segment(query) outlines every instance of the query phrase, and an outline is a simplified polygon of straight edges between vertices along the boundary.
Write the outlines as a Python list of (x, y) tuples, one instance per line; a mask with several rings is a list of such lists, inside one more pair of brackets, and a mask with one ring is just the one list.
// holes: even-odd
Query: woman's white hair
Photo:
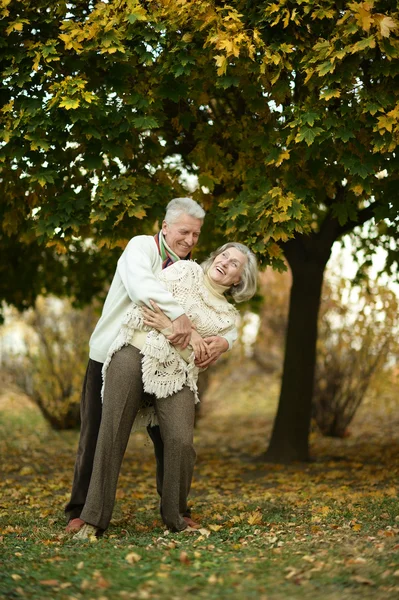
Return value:
[(257, 279), (258, 271), (256, 258), (249, 248), (242, 244), (237, 242), (230, 242), (223, 245), (213, 252), (211, 254), (201, 265), (205, 273), (207, 273), (215, 258), (229, 248), (235, 248), (246, 256), (247, 260), (242, 273), (240, 282), (236, 285), (231, 286), (229, 293), (236, 303), (242, 302), (248, 300), (254, 296), (257, 288)]
[(203, 220), (205, 216), (205, 211), (197, 202), (190, 198), (186, 197), (180, 198), (175, 198), (170, 201), (167, 206), (164, 220), (168, 225), (175, 223), (179, 218), (183, 214), (190, 216), (197, 219)]

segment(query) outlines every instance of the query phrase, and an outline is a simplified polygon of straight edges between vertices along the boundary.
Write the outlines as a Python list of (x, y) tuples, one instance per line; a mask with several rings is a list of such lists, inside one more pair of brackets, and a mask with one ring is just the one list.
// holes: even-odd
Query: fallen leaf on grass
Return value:
[(253, 525), (260, 524), (262, 521), (262, 513), (258, 511), (252, 512), (249, 516), (247, 521), (249, 525)]
[(58, 580), (52, 579), (48, 579), (50, 580), (42, 580), (38, 582), (42, 585), (54, 587), (52, 586), (59, 586), (60, 582)]
[(360, 584), (364, 584), (372, 586), (375, 585), (374, 581), (371, 580), (361, 576), (356, 575), (351, 577), (352, 580)]
[(395, 535), (394, 531), (390, 530), (379, 530), (378, 533), (379, 536), (390, 537), (394, 537)]
[(141, 556), (133, 551), (125, 556), (125, 560), (130, 564), (133, 564), (141, 560)]
[(182, 551), (179, 558), (180, 562), (183, 564), (189, 565), (191, 561), (190, 560), (187, 553), (188, 552)]
[(357, 558), (352, 558), (347, 561), (346, 563), (347, 565), (358, 564), (364, 564), (368, 561), (365, 558), (361, 557), (355, 557)]
[(102, 589), (107, 589), (109, 586), (110, 588), (110, 582), (103, 577), (101, 576), (96, 579), (96, 587)]
[(14, 581), (18, 581), (21, 580), (21, 576), (17, 574), (12, 574), (11, 576)]
[(35, 473), (34, 469), (30, 466), (26, 466), (22, 468), (21, 468), (18, 474), (22, 476), (31, 475)]
[(202, 536), (209, 537), (209, 536), (211, 533), (208, 529), (204, 528), (200, 528), (193, 531), (200, 533)]
[(210, 524), (209, 527), (209, 529), (216, 532), (220, 530), (221, 528), (222, 530), (222, 525)]

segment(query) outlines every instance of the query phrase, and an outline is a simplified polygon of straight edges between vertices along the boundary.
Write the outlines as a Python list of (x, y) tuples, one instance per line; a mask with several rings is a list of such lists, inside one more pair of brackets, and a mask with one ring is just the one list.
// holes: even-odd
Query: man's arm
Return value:
[(117, 269), (126, 290), (131, 300), (138, 304), (144, 304), (151, 308), (150, 300), (154, 301), (173, 322), (173, 344), (184, 348), (189, 344), (191, 333), (191, 324), (183, 309), (174, 298), (172, 294), (167, 290), (158, 279), (156, 274), (160, 272), (160, 258), (154, 240), (148, 236), (137, 236), (130, 241), (118, 262)]

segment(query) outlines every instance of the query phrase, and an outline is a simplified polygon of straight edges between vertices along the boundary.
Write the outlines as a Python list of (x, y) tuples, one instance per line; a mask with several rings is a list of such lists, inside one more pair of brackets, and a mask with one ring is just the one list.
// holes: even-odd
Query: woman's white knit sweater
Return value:
[[(104, 363), (111, 345), (117, 336), (127, 310), (132, 302), (139, 304), (145, 304), (150, 308), (149, 300), (155, 301), (161, 309), (172, 321), (184, 314), (184, 310), (165, 287), (161, 285), (158, 276), (162, 271), (162, 260), (153, 236), (140, 235), (131, 239), (118, 261), (117, 268), (103, 308), (102, 314), (90, 339), (90, 358), (98, 362)], [(236, 330), (228, 331), (226, 339), (230, 349), (236, 338)]]
[[(181, 390), (186, 384), (192, 390), (198, 403), (197, 381), (199, 370), (195, 365), (193, 351), (186, 362), (161, 332), (144, 325), (140, 306), (132, 302), (127, 311), (119, 333), (111, 347), (103, 368), (104, 380), (108, 366), (113, 354), (127, 344), (136, 345), (133, 339), (136, 331), (147, 331), (145, 341), (141, 347), (143, 383), (144, 391), (159, 398), (165, 398)], [(202, 337), (222, 335), (235, 329), (238, 314), (236, 309), (222, 295), (205, 284), (205, 277), (202, 268), (193, 261), (179, 261), (158, 274), (158, 278), (183, 309)], [(134, 430), (139, 426), (156, 423), (153, 407), (143, 410), (136, 420)]]

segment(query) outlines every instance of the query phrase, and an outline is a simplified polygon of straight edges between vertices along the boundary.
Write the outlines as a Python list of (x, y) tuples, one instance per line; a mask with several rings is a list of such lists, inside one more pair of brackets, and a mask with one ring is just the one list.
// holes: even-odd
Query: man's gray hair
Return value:
[(176, 222), (182, 214), (184, 214), (197, 219), (203, 220), (205, 216), (205, 211), (197, 202), (190, 198), (186, 197), (180, 198), (175, 198), (170, 201), (167, 206), (164, 220), (165, 220), (167, 224), (172, 224)]
[(228, 292), (236, 303), (242, 302), (248, 300), (254, 296), (257, 288), (257, 280), (258, 270), (256, 257), (249, 248), (242, 244), (237, 242), (230, 242), (223, 245), (213, 252), (211, 254), (201, 265), (205, 273), (207, 273), (215, 258), (229, 248), (235, 248), (243, 254), (247, 258), (240, 281), (237, 285), (232, 285)]

